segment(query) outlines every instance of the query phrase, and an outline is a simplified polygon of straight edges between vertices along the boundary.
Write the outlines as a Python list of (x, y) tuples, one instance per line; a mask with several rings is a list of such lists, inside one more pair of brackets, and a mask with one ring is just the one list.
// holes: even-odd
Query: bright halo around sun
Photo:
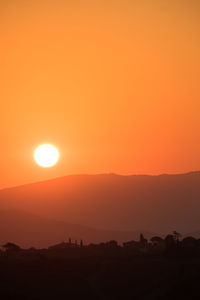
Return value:
[(34, 153), (34, 158), (37, 164), (42, 167), (46, 168), (54, 166), (58, 161), (59, 157), (59, 153), (56, 147), (50, 144), (44, 144), (37, 147)]

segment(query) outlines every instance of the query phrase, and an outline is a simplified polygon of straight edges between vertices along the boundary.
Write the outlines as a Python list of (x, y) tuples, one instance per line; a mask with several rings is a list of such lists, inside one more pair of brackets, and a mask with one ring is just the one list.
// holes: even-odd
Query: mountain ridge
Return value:
[(97, 228), (108, 230), (139, 231), (142, 229), (147, 229), (152, 232), (160, 232), (164, 234), (176, 230), (183, 233), (199, 231), (200, 226), (200, 171), (180, 174), (166, 175), (117, 175), (113, 174), (79, 175), (70, 175), (36, 183), (27, 184), (13, 188), (0, 190), (0, 210), (12, 209), (23, 210), (45, 217), (48, 217), (52, 219)]
[(114, 173), (102, 173), (92, 174), (84, 173), (76, 174), (72, 174), (61, 176), (54, 177), (49, 179), (38, 181), (17, 185), (12, 186), (3, 188), (0, 188), (0, 192), (6, 190), (8, 190), (23, 187), (46, 182), (49, 182), (61, 179), (65, 179), (71, 177), (75, 177), (94, 176), (109, 176), (128, 177), (152, 177), (171, 176), (175, 176), (200, 175), (200, 170), (196, 170), (198, 171), (190, 171), (182, 173), (169, 173), (151, 174), (127, 174), (129, 175)]

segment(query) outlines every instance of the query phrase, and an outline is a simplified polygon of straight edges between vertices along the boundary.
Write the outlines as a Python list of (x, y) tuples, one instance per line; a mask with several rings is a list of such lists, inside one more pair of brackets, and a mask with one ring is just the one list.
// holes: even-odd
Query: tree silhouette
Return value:
[(176, 231), (173, 231), (174, 238), (176, 241), (178, 243), (181, 236), (181, 234)]
[(20, 247), (17, 245), (13, 243), (9, 242), (7, 243), (6, 244), (2, 246), (6, 251), (16, 251), (20, 250)]

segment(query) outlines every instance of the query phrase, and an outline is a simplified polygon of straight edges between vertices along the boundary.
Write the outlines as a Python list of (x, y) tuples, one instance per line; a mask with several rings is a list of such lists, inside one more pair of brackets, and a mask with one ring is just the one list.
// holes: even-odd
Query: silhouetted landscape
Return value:
[(48, 249), (37, 249), (33, 247), (26, 249), (22, 249), (19, 245), (9, 242), (3, 245), (0, 252), (0, 263), (1, 267), (0, 278), (0, 293), (1, 299), (62, 299), (67, 298), (77, 299), (81, 298), (86, 299), (179, 299), (195, 299), (199, 291), (200, 267), (200, 239), (196, 239), (192, 237), (186, 237), (182, 239), (180, 234), (175, 231), (171, 234), (169, 234), (164, 238), (157, 236), (152, 237), (149, 241), (141, 234), (138, 241), (131, 240), (124, 243), (120, 246), (117, 241), (113, 240), (104, 243), (84, 245), (83, 240), (77, 241), (73, 241), (71, 238), (67, 241), (48, 247)]
[(81, 298), (88, 299), (196, 299), (200, 277), (200, 223), (199, 218), (200, 172), (175, 175), (145, 176), (91, 175), (68, 176), (51, 180), (3, 190), (0, 191), (0, 263), (1, 269), (0, 276), (0, 295), (2, 299), (77, 299)]

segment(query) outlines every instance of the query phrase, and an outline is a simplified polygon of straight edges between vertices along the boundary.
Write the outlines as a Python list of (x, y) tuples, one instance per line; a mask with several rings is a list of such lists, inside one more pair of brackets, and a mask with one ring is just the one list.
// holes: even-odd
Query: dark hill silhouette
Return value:
[[(91, 228), (84, 226), (73, 224), (40, 217), (23, 211), (7, 210), (9, 211), (0, 211), (0, 245), (2, 245), (9, 241), (16, 243), (25, 248), (28, 248), (33, 246), (39, 248), (47, 247), (54, 244), (66, 241), (70, 238), (74, 241), (77, 240), (79, 244), (81, 238), (85, 244), (92, 243), (96, 243), (105, 242), (114, 239), (118, 240), (121, 244), (125, 241), (131, 239), (139, 239), (139, 232), (121, 231), (112, 231), (100, 230)], [(149, 232), (144, 232), (145, 236), (149, 238), (154, 234)]]
[(92, 175), (73, 175), (18, 187), (2, 190), (0, 192), (0, 209), (21, 209), (39, 215), (71, 223), (80, 224), (98, 228), (142, 231), (145, 229), (155, 232), (159, 232), (167, 233), (176, 230), (182, 233), (197, 231), (200, 227), (200, 172), (192, 172), (185, 174), (171, 175), (149, 176), (144, 175), (122, 176), (112, 174)]

